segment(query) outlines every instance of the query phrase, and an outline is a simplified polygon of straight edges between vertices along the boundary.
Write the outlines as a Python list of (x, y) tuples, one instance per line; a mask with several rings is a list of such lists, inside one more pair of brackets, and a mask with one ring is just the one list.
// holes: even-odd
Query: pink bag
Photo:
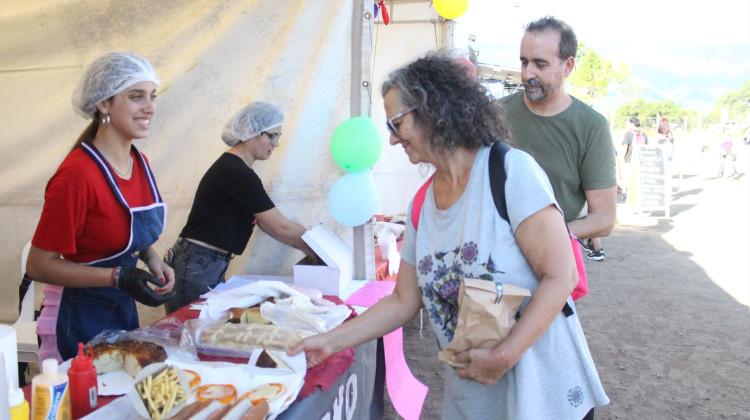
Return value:
[(576, 267), (578, 272), (578, 284), (571, 294), (574, 301), (579, 299), (588, 293), (587, 278), (580, 244), (577, 238), (568, 230), (576, 263)]

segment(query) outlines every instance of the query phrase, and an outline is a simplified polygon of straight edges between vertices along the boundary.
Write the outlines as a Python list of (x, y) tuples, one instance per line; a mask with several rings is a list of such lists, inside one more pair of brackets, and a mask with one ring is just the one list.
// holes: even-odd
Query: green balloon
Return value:
[(350, 172), (358, 172), (372, 167), (380, 156), (382, 148), (382, 140), (374, 122), (371, 118), (364, 116), (350, 118), (340, 124), (333, 133), (331, 141), (331, 151), (334, 161), (343, 169)]

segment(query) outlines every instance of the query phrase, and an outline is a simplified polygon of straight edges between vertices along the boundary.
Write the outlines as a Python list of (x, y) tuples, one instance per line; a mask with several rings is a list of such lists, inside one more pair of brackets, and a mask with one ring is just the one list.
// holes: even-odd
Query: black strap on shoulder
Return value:
[(493, 144), (490, 151), (489, 164), (489, 173), (491, 190), (496, 208), (500, 216), (505, 220), (509, 222), (509, 218), (507, 213), (507, 209), (504, 186), (506, 179), (506, 173), (504, 167), (504, 155), (512, 148), (504, 142), (500, 141)]
[(29, 289), (29, 287), (32, 281), (28, 276), (24, 273), (22, 280), (19, 286), (19, 301), (18, 308), (19, 314), (21, 313), (22, 305), (23, 300), (25, 296)]
[[(494, 203), (499, 214), (506, 222), (510, 222), (507, 212), (507, 206), (505, 198), (505, 192), (504, 185), (507, 177), (504, 167), (504, 156), (511, 148), (509, 145), (499, 140), (491, 147), (489, 161), (489, 169), (490, 185)], [(574, 314), (572, 309), (566, 301), (562, 311), (567, 318)]]

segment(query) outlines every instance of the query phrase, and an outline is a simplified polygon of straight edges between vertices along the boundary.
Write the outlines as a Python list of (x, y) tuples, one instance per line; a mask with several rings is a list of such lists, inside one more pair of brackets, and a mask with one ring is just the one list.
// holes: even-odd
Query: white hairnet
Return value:
[(136, 83), (149, 80), (159, 86), (160, 81), (151, 64), (144, 58), (128, 52), (113, 52), (100, 57), (93, 62), (82, 76), (73, 91), (72, 102), (76, 113), (87, 119), (94, 118), (97, 104), (115, 95)]
[(284, 117), (282, 112), (274, 106), (265, 102), (254, 102), (244, 107), (231, 118), (225, 125), (222, 132), (222, 140), (228, 145), (232, 147), (272, 128), (280, 126), (283, 122)]

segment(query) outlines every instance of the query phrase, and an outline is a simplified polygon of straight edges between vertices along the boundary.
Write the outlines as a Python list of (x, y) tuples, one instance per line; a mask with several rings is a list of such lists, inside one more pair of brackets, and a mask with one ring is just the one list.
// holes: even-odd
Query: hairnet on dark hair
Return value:
[(159, 87), (160, 81), (151, 64), (140, 56), (127, 52), (114, 52), (103, 55), (93, 62), (79, 80), (72, 94), (72, 103), (76, 113), (87, 119), (94, 118), (96, 111), (96, 105), (102, 101), (112, 97), (136, 83), (149, 80)]
[(255, 102), (245, 106), (236, 113), (225, 125), (222, 132), (222, 140), (228, 145), (232, 147), (251, 138), (256, 136), (262, 132), (281, 125), (284, 119), (283, 113), (272, 104), (264, 102)]

